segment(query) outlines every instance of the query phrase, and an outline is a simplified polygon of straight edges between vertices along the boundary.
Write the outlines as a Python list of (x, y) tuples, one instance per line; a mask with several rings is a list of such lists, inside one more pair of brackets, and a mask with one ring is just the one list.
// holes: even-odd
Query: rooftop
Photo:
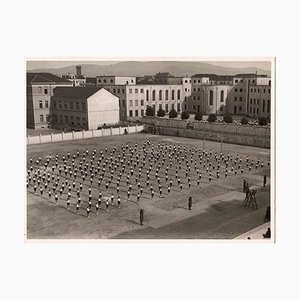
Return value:
[(62, 98), (67, 97), (65, 98), (70, 98), (74, 99), (74, 98), (78, 99), (87, 98), (91, 96), (101, 89), (103, 89), (99, 87), (56, 87), (54, 90), (54, 96), (57, 97)]
[(60, 77), (50, 73), (27, 73), (27, 84), (44, 83), (54, 84), (57, 83), (72, 83), (68, 80)]

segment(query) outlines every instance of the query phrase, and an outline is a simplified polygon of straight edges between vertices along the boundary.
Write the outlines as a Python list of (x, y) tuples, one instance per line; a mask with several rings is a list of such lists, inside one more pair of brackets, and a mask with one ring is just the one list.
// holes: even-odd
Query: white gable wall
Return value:
[(87, 103), (88, 125), (88, 129), (96, 129), (105, 123), (110, 124), (119, 123), (119, 98), (115, 96), (109, 92), (104, 89), (101, 89), (87, 99)]

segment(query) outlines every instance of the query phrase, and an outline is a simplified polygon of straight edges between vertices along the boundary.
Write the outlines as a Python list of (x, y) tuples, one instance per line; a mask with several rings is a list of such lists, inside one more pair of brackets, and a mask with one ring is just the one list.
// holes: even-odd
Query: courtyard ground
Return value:
[[(127, 186), (123, 180), (120, 185), (121, 205), (120, 209), (115, 205), (109, 207), (107, 212), (102, 208), (97, 216), (93, 210), (89, 219), (83, 211), (78, 216), (75, 211), (76, 202), (72, 196), (71, 209), (67, 210), (65, 205), (66, 195), (56, 205), (53, 199), (48, 199), (47, 193), (42, 196), (33, 193), (32, 186), (29, 186), (27, 193), (27, 239), (97, 239), (101, 238), (122, 239), (233, 239), (250, 230), (263, 224), (265, 211), (270, 202), (270, 170), (267, 164), (270, 157), (270, 149), (265, 149), (206, 141), (204, 146), (203, 141), (183, 138), (145, 134), (144, 133), (80, 140), (49, 144), (33, 145), (27, 147), (27, 166), (31, 157), (34, 161), (40, 156), (43, 162), (49, 155), (66, 155), (68, 151), (72, 154), (77, 151), (84, 152), (87, 148), (91, 152), (95, 147), (98, 153), (106, 147), (111, 148), (127, 144), (132, 146), (136, 143), (140, 145), (148, 140), (167, 143), (171, 145), (202, 148), (218, 152), (222, 151), (225, 156), (229, 152), (234, 158), (237, 154), (243, 158), (243, 164), (248, 154), (250, 160), (256, 162), (259, 157), (264, 163), (264, 167), (248, 171), (245, 167), (243, 174), (234, 175), (230, 173), (226, 180), (222, 174), (219, 180), (215, 178), (209, 183), (207, 174), (202, 170), (202, 178), (199, 188), (193, 176), (191, 189), (185, 183), (181, 192), (175, 183), (169, 195), (163, 181), (163, 193), (161, 198), (156, 192), (153, 200), (150, 196), (150, 192), (145, 186), (145, 181), (141, 181), (145, 192), (138, 203), (136, 199), (137, 188), (133, 185), (133, 195), (127, 201)], [(242, 192), (242, 185), (244, 178), (248, 181), (251, 187), (257, 189), (256, 196), (259, 208), (255, 209), (241, 206), (246, 195)], [(116, 200), (115, 186), (111, 185), (106, 195), (105, 187), (101, 186), (104, 197), (114, 194)], [(143, 227), (139, 223), (139, 209), (144, 208), (145, 220)], [(192, 210), (187, 210), (187, 200), (190, 195), (194, 198)], [(96, 198), (99, 190), (96, 184), (93, 188), (93, 198)], [(263, 175), (267, 175), (267, 186), (263, 187)], [(151, 177), (150, 183), (154, 185), (154, 181)], [(143, 169), (143, 174), (147, 171)], [(82, 196), (87, 198), (87, 194)]]

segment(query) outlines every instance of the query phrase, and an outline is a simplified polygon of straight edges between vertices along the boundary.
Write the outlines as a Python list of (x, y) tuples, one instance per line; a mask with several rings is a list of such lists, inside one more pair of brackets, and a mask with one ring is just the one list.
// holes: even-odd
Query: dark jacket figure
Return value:
[(246, 180), (244, 180), (243, 183), (243, 191), (245, 194), (246, 190)]
[(265, 234), (263, 234), (263, 237), (266, 238), (270, 238), (271, 236), (271, 232), (269, 227)]
[(124, 134), (127, 135), (128, 133), (126, 127), (124, 130)]
[(264, 222), (269, 222), (270, 220), (270, 206), (268, 206), (265, 213)]
[(140, 225), (143, 225), (144, 217), (144, 213), (143, 209), (140, 209)]
[(188, 200), (188, 209), (191, 210), (192, 204), (192, 197), (190, 196)]
[(268, 176), (264, 175), (263, 182), (263, 186), (265, 187), (267, 181), (267, 177)]

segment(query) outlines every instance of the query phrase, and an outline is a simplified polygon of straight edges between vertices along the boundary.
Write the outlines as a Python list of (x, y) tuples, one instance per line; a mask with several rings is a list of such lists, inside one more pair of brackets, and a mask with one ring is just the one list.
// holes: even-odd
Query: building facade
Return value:
[(26, 96), (27, 108), (26, 106), (27, 114), (27, 128), (33, 128), (31, 129), (42, 128), (46, 128), (49, 126), (51, 119), (50, 112), (51, 98), (53, 94), (53, 90), (58, 86), (63, 87), (72, 87), (72, 83), (68, 80), (54, 75), (49, 73), (27, 73), (27, 87)]
[(114, 95), (105, 89), (104, 88), (84, 87), (62, 88), (59, 87), (54, 90), (51, 103), (51, 127), (67, 130), (87, 130), (96, 129), (104, 124), (108, 125), (111, 124), (115, 124), (119, 122), (119, 99)]
[[(148, 84), (136, 83), (136, 77), (103, 76), (97, 76), (97, 87), (104, 87), (119, 98), (120, 112), (120, 120), (124, 121), (129, 120), (135, 120), (145, 115), (147, 106), (152, 106), (155, 110), (156, 114), (159, 109), (163, 109), (167, 112), (174, 108), (178, 112), (184, 111), (191, 93), (191, 78), (187, 77), (177, 78), (173, 78), (169, 80), (164, 84)], [(171, 84), (167, 82), (173, 82)]]

